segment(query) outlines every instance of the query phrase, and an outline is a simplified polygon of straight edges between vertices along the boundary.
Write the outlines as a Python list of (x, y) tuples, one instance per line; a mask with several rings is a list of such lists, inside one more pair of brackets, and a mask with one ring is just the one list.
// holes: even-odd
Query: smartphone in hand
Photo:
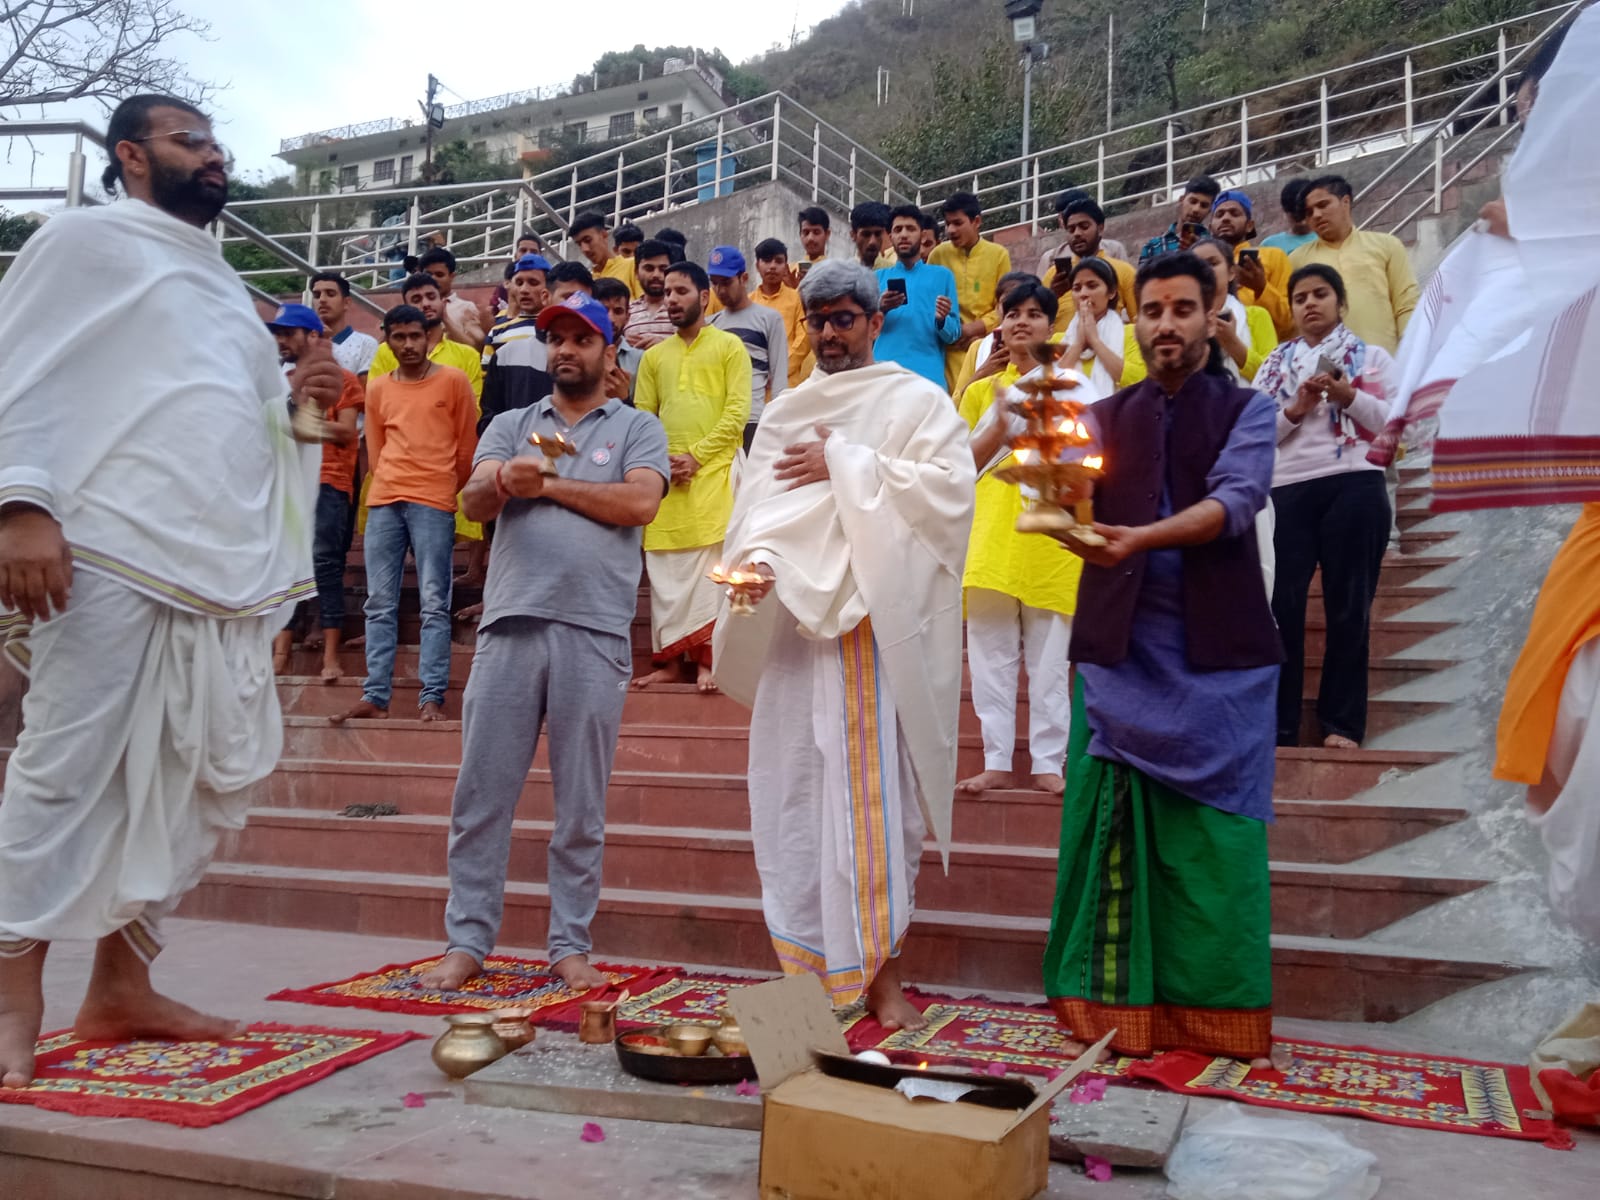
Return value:
[(1325, 355), (1319, 355), (1316, 374), (1324, 374), (1333, 379), (1343, 379), (1343, 368)]
[(906, 281), (901, 278), (887, 280), (884, 286), (884, 291), (897, 293), (904, 297), (907, 293)]

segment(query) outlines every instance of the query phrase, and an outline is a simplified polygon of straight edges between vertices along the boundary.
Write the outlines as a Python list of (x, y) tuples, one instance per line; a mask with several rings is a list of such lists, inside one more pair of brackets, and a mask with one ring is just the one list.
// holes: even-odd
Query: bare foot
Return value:
[(705, 666), (699, 666), (697, 672), (697, 687), (699, 692), (704, 695), (718, 694), (719, 690), (714, 678), (712, 668)]
[(387, 708), (382, 708), (364, 699), (341, 714), (333, 715), (329, 717), (330, 724), (339, 726), (350, 720), (367, 720), (386, 719), (389, 714)]
[(958, 782), (956, 786), (957, 795), (978, 796), (989, 790), (1014, 788), (1016, 784), (1015, 776), (1012, 772), (992, 770), (985, 770), (980, 774)]
[(454, 620), (461, 621), (477, 620), (482, 617), (485, 605), (481, 602), (463, 607), (454, 614)]
[(441, 702), (429, 701), (420, 706), (418, 719), (424, 722), (440, 722), (446, 719)]
[(273, 671), (275, 675), (287, 675), (291, 656), (293, 635), (290, 631), (284, 630), (275, 635), (273, 642)]
[(630, 686), (636, 690), (642, 690), (656, 684), (678, 683), (683, 681), (682, 671), (674, 664), (657, 669), (646, 675), (633, 679)]
[(343, 644), (346, 648), (364, 648), (365, 642), (364, 634), (346, 640)]
[(1293, 1064), (1293, 1056), (1291, 1052), (1281, 1045), (1274, 1044), (1269, 1057), (1252, 1059), (1250, 1063), (1251, 1070), (1267, 1070), (1282, 1073), (1287, 1071)]
[(1324, 748), (1352, 750), (1360, 749), (1359, 743), (1345, 736), (1336, 734), (1329, 734), (1324, 739), (1323, 744)]
[(424, 989), (440, 991), (457, 991), (467, 981), (481, 972), (480, 964), (464, 951), (450, 951), (418, 979), (419, 985)]
[(33, 1080), (35, 1066), (34, 1052), (41, 1026), (44, 1006), (41, 982), (43, 963), (47, 947), (42, 943), (21, 956), (0, 960), (0, 1088), (22, 1088)]
[(897, 972), (888, 963), (869, 988), (867, 994), (867, 1008), (885, 1030), (921, 1030), (927, 1026), (927, 1020), (904, 995)]
[(1031, 782), (1034, 790), (1056, 795), (1063, 795), (1065, 790), (1065, 781), (1063, 775), (1047, 773), (1034, 775)]
[(323, 667), (320, 674), (321, 682), (325, 685), (330, 685), (336, 683), (341, 677), (341, 671), (339, 666), (331, 664)]
[(206, 1014), (151, 990), (131, 991), (124, 993), (111, 992), (87, 997), (73, 1024), (74, 1035), (81, 1039), (95, 1041), (119, 1041), (135, 1038), (152, 1038), (176, 1041), (220, 1041), (231, 1037), (241, 1029), (240, 1021)]
[(480, 588), (485, 584), (486, 573), (477, 573), (468, 571), (456, 576), (452, 581), (452, 588)]
[(313, 630), (308, 632), (303, 640), (304, 647), (309, 650), (317, 650), (322, 648), (324, 644), (324, 636), (321, 630)]
[(552, 964), (551, 971), (564, 982), (569, 989), (575, 992), (583, 993), (607, 986), (608, 980), (597, 969), (592, 966), (587, 955), (577, 954), (567, 956)]

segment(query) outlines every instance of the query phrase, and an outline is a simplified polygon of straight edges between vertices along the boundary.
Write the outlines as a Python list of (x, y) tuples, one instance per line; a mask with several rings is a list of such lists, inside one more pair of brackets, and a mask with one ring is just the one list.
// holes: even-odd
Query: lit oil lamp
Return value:
[(1105, 545), (1104, 537), (1093, 530), (1093, 505), (1085, 485), (1103, 473), (1104, 458), (1098, 454), (1064, 462), (1063, 456), (1090, 443), (1092, 435), (1080, 416), (1087, 405), (1067, 398), (1080, 381), (1075, 373), (1057, 374), (1054, 366), (1066, 350), (1058, 343), (1038, 342), (1030, 348), (1042, 371), (1026, 376), (1011, 386), (1023, 396), (1010, 401), (1012, 411), (1024, 418), (1026, 428), (1010, 441), (1017, 463), (994, 472), (1001, 480), (1035, 489), (1038, 495), (1016, 520), (1017, 531), (1065, 535), (1082, 544), (1094, 546)]
[(556, 460), (567, 455), (577, 455), (576, 445), (558, 432), (543, 438), (537, 433), (531, 433), (528, 439), (529, 443), (539, 449), (545, 456), (539, 467), (541, 474), (553, 476), (558, 474), (555, 464)]
[(296, 441), (309, 444), (331, 443), (347, 443), (354, 438), (336, 422), (328, 419), (313, 406), (305, 403), (292, 402), (290, 417), (291, 434)]
[(757, 611), (754, 591), (769, 580), (755, 572), (728, 571), (719, 563), (708, 575), (713, 582), (726, 587), (730, 613), (739, 616), (751, 616)]

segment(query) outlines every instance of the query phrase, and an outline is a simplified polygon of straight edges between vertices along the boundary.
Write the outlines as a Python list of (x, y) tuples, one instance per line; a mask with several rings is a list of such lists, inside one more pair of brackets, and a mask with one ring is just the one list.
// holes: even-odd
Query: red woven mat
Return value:
[(1245, 1063), (1183, 1051), (1167, 1052), (1130, 1070), (1132, 1079), (1153, 1081), (1175, 1092), (1226, 1097), (1248, 1104), (1310, 1112), (1358, 1116), (1385, 1123), (1495, 1137), (1541, 1141), (1556, 1148), (1571, 1149), (1571, 1138), (1541, 1112), (1525, 1067), (1429, 1055), (1415, 1055), (1317, 1043), (1274, 1040), (1275, 1052), (1288, 1051), (1293, 1060), (1286, 1071), (1250, 1070)]
[[(1556, 1148), (1571, 1148), (1571, 1138), (1548, 1117), (1542, 1116), (1525, 1067), (1421, 1054), (1390, 1053), (1367, 1048), (1275, 1040), (1275, 1049), (1293, 1058), (1286, 1072), (1252, 1070), (1243, 1062), (1185, 1051), (1166, 1052), (1151, 1059), (1115, 1058), (1093, 1069), (1121, 1084), (1156, 1084), (1174, 1092), (1225, 1097), (1246, 1104), (1326, 1114), (1356, 1116), (1387, 1123), (1486, 1136), (1541, 1141)], [(985, 1069), (996, 1063), (1016, 1071), (1049, 1075), (1066, 1067), (1075, 1057), (1069, 1034), (1047, 1006), (1011, 1004), (922, 993), (912, 989), (907, 994), (929, 1022), (924, 1030), (890, 1032), (869, 1019), (858, 1023), (847, 1036), (853, 1050), (876, 1048), (898, 1063), (925, 1062)]]
[(545, 1025), (575, 1020), (576, 1005), (586, 998), (597, 998), (612, 989), (628, 988), (638, 993), (682, 972), (664, 968), (640, 968), (595, 964), (610, 986), (587, 993), (575, 993), (551, 973), (547, 961), (492, 955), (485, 960), (483, 971), (456, 990), (447, 992), (422, 988), (419, 976), (439, 961), (438, 957), (387, 966), (343, 980), (276, 992), (266, 999), (320, 1005), (349, 1007), (427, 1015), (489, 1010), (515, 1006), (535, 1008), (534, 1023)]
[(132, 1117), (191, 1127), (213, 1126), (317, 1081), (339, 1070), (426, 1035), (408, 1031), (395, 1033), (257, 1024), (222, 1042), (79, 1041), (68, 1031), (44, 1035), (37, 1044), (37, 1079), (25, 1089), (0, 1089), (0, 1101), (88, 1116)]

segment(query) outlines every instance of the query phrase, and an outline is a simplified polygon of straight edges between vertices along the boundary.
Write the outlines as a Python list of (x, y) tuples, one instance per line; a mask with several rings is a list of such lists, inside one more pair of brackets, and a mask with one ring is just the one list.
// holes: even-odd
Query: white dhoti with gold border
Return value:
[(886, 961), (897, 955), (911, 918), (925, 827), (909, 752), (901, 736), (893, 696), (868, 619), (837, 639), (813, 639), (802, 635), (792, 620), (779, 619), (757, 690), (751, 720), (749, 787), (753, 841), (769, 932), (785, 972), (819, 974), (837, 1007), (859, 999)]

